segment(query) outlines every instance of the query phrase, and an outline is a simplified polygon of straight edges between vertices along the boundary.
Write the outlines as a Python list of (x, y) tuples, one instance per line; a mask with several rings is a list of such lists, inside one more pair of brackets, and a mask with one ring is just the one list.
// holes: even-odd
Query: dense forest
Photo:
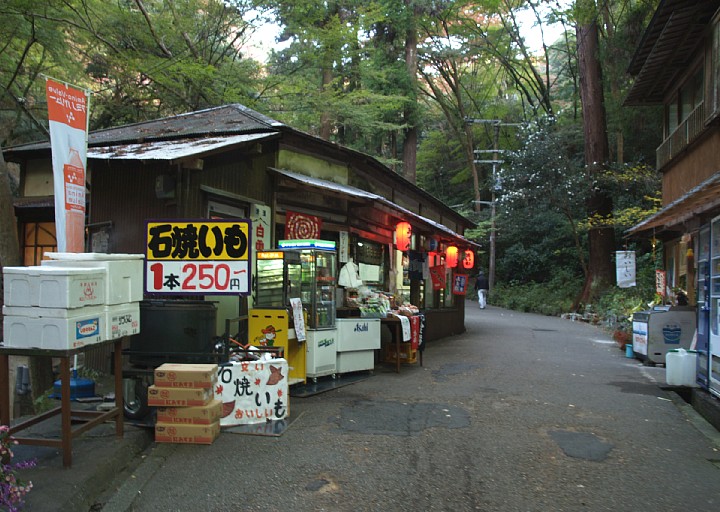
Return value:
[[(653, 270), (655, 252), (625, 237), (624, 231), (657, 208), (660, 184), (654, 168), (654, 151), (660, 141), (661, 111), (622, 107), (629, 80), (626, 68), (658, 2), (646, 0), (488, 0), (476, 2), (457, 0), (267, 0), (3, 0), (0, 11), (0, 148), (48, 138), (44, 80), (49, 76), (90, 90), (91, 130), (120, 125), (237, 102), (301, 130), (372, 155), (477, 223), (477, 229), (465, 234), (483, 245), (479, 260), (495, 282), (490, 302), (551, 313), (577, 308), (598, 299), (614, 285), (614, 250), (636, 249), (641, 267)], [(253, 50), (261, 25), (278, 26), (278, 37), (266, 57)], [(12, 177), (0, 168), (0, 201), (13, 193)], [(526, 41), (530, 28), (542, 36), (539, 46)], [(548, 27), (562, 28), (558, 37), (547, 40)], [(640, 298), (647, 288), (633, 291)]]

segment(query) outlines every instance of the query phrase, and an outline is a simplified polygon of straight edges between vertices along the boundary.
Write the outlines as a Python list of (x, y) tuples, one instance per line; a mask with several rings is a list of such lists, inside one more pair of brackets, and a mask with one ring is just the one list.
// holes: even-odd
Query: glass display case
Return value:
[(255, 293), (254, 307), (276, 307), (281, 308), (290, 306), (289, 298), (301, 297), (302, 267), (300, 253), (296, 251), (259, 251), (256, 256)]
[[(279, 247), (284, 252), (298, 254), (300, 265), (300, 295), (289, 295), (289, 297), (300, 297), (303, 305), (308, 310), (308, 328), (318, 330), (335, 328), (336, 308), (336, 288), (337, 262), (334, 242), (315, 240), (280, 240)], [(296, 282), (288, 282), (288, 286), (292, 287), (291, 293), (297, 293)]]

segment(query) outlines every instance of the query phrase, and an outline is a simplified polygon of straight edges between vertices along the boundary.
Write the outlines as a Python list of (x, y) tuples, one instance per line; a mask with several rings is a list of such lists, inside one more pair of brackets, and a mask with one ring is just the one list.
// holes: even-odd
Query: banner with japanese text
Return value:
[(431, 267), (429, 269), (432, 282), (433, 290), (438, 290), (445, 289), (446, 285), (446, 269), (445, 265), (437, 265)]
[(56, 231), (58, 252), (84, 252), (85, 248), (86, 176), (88, 101), (85, 91), (48, 79), (46, 83), (46, 96), (47, 100), (54, 186)]
[(621, 288), (636, 287), (636, 268), (635, 251), (616, 251), (616, 278), (617, 286)]
[(222, 402), (222, 410), (220, 425), (224, 427), (229, 426), (260, 423), (285, 419), (289, 413), (288, 362), (284, 359), (231, 362), (218, 367), (218, 378), (214, 396)]
[(145, 291), (152, 294), (249, 295), (251, 279), (251, 221), (247, 219), (215, 220), (199, 219), (201, 220), (163, 221), (155, 220), (147, 222), (147, 237)]
[(465, 274), (461, 274), (453, 274), (453, 282), (452, 293), (455, 295), (466, 295), (469, 275)]

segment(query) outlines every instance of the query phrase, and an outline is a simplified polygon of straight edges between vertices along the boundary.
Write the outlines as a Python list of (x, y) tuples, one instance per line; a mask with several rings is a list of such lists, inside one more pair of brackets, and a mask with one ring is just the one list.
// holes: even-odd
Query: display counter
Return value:
[(404, 341), (402, 321), (398, 316), (391, 315), (386, 318), (381, 319), (381, 325), (388, 328), (392, 337), (392, 342), (386, 346), (384, 357), (384, 361), (394, 362), (396, 366), (396, 372), (400, 373), (401, 363), (414, 363), (419, 362), (421, 367), (423, 363), (422, 359), (424, 346), (421, 337), (420, 326), (422, 321), (421, 314), (408, 319), (416, 318), (417, 328), (417, 340)]

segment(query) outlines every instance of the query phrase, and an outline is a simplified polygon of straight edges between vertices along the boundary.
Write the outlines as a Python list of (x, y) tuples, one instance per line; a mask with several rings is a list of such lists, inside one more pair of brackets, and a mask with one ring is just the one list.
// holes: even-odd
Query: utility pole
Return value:
[(489, 205), (491, 209), (491, 227), (489, 239), (490, 246), (489, 255), (489, 263), (488, 274), (489, 288), (492, 289), (495, 283), (496, 253), (496, 193), (498, 168), (504, 161), (499, 159), (499, 154), (505, 150), (499, 150), (499, 142), (500, 128), (503, 126), (521, 126), (521, 123), (504, 123), (498, 119), (483, 119), (465, 118), (466, 123), (471, 124), (488, 124), (493, 126), (493, 150), (474, 150), (474, 154), (492, 153), (493, 157), (492, 160), (474, 160), (474, 163), (481, 164), (492, 164), (492, 184), (490, 188), (491, 192), (491, 201), (472, 201), (475, 203)]

